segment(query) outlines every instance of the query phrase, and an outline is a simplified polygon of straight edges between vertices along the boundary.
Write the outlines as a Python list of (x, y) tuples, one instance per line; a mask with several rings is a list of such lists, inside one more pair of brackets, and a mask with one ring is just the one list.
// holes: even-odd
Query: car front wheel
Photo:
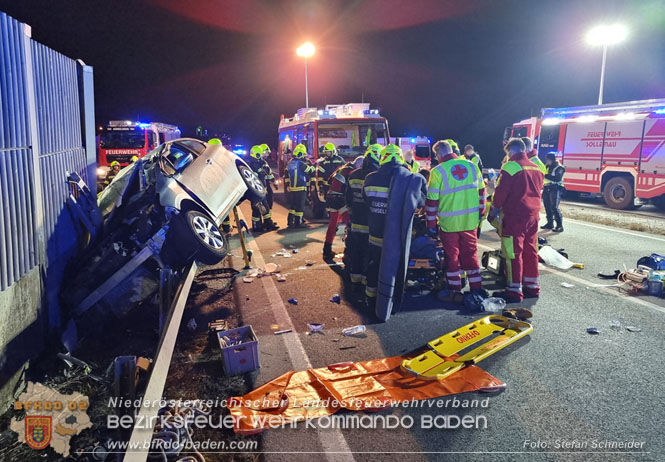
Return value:
[(196, 253), (196, 259), (202, 263), (207, 264), (215, 264), (222, 260), (228, 253), (228, 243), (224, 234), (219, 230), (217, 226), (207, 215), (195, 210), (190, 210), (186, 212), (186, 221), (190, 230), (194, 235), (198, 242), (198, 249)]
[(251, 202), (257, 202), (263, 200), (266, 195), (266, 188), (256, 173), (249, 168), (248, 166), (240, 164), (238, 166), (238, 170), (244, 182), (247, 187), (247, 191), (244, 197)]

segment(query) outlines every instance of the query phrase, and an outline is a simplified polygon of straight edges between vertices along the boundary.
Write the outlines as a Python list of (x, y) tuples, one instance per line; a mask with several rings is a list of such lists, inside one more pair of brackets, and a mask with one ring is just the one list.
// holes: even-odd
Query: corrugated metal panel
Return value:
[[(66, 200), (69, 193), (66, 177), (67, 172), (77, 171), (87, 181), (87, 160), (83, 145), (77, 62), (30, 39), (24, 34), (23, 24), (0, 12), (0, 292), (19, 279), (38, 264), (48, 266), (57, 260), (60, 264), (67, 260), (76, 245), (75, 225), (66, 207)], [(28, 107), (33, 88), (26, 88), (29, 81), (26, 53), (32, 56), (34, 91), (34, 115), (37, 127), (36, 133), (31, 133), (30, 125), (32, 106)], [(47, 261), (39, 261), (39, 245), (36, 223), (41, 221), (43, 217)], [(41, 176), (43, 210), (36, 210), (35, 194), (40, 188), (33, 181)], [(36, 151), (39, 155), (39, 165), (34, 165)]]
[(0, 256), (0, 291), (4, 289), (18, 280), (38, 263), (37, 259), (33, 204), (34, 192), (33, 179), (34, 175), (29, 138), (25, 67), (25, 57), (22, 24), (0, 12)]

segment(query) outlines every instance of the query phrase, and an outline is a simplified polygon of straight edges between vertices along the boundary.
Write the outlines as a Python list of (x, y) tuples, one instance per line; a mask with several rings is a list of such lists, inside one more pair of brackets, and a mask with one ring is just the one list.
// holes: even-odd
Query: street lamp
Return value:
[(609, 45), (613, 45), (621, 42), (626, 39), (628, 32), (626, 26), (619, 24), (615, 24), (613, 25), (600, 25), (593, 28), (588, 32), (586, 38), (588, 43), (593, 46), (597, 46), (602, 45), (603, 51), (601, 70), (600, 85), (598, 101), (598, 105), (602, 105), (605, 68), (606, 64), (607, 49)]
[(306, 107), (309, 108), (308, 91), (308, 82), (307, 61), (309, 57), (313, 56), (315, 49), (314, 45), (310, 42), (306, 42), (296, 49), (297, 56), (304, 57), (305, 61), (305, 83), (306, 103)]

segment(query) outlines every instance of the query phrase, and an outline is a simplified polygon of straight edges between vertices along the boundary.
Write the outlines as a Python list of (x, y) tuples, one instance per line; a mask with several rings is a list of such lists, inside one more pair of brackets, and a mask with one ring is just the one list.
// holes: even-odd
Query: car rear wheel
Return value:
[(609, 180), (605, 186), (603, 193), (605, 202), (610, 208), (617, 209), (627, 209), (633, 204), (633, 186), (625, 177), (614, 177)]
[(266, 195), (266, 188), (256, 173), (249, 168), (248, 166), (240, 164), (238, 166), (238, 170), (247, 188), (244, 198), (248, 199), (251, 202), (257, 202), (263, 200)]
[(208, 265), (216, 264), (224, 258), (228, 252), (228, 243), (226, 238), (213, 221), (205, 214), (197, 210), (191, 209), (183, 211), (171, 220), (170, 227), (161, 255), (165, 263), (175, 268), (180, 268), (193, 259)]

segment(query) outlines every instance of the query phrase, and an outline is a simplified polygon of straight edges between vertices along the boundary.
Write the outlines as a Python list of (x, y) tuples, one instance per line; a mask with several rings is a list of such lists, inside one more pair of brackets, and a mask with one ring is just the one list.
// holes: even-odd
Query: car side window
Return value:
[(191, 151), (197, 157), (201, 155), (206, 150), (206, 145), (196, 140), (182, 140), (177, 142), (182, 145)]
[(167, 175), (172, 175), (185, 169), (193, 161), (194, 157), (192, 153), (172, 143), (164, 154), (163, 157), (162, 168)]

